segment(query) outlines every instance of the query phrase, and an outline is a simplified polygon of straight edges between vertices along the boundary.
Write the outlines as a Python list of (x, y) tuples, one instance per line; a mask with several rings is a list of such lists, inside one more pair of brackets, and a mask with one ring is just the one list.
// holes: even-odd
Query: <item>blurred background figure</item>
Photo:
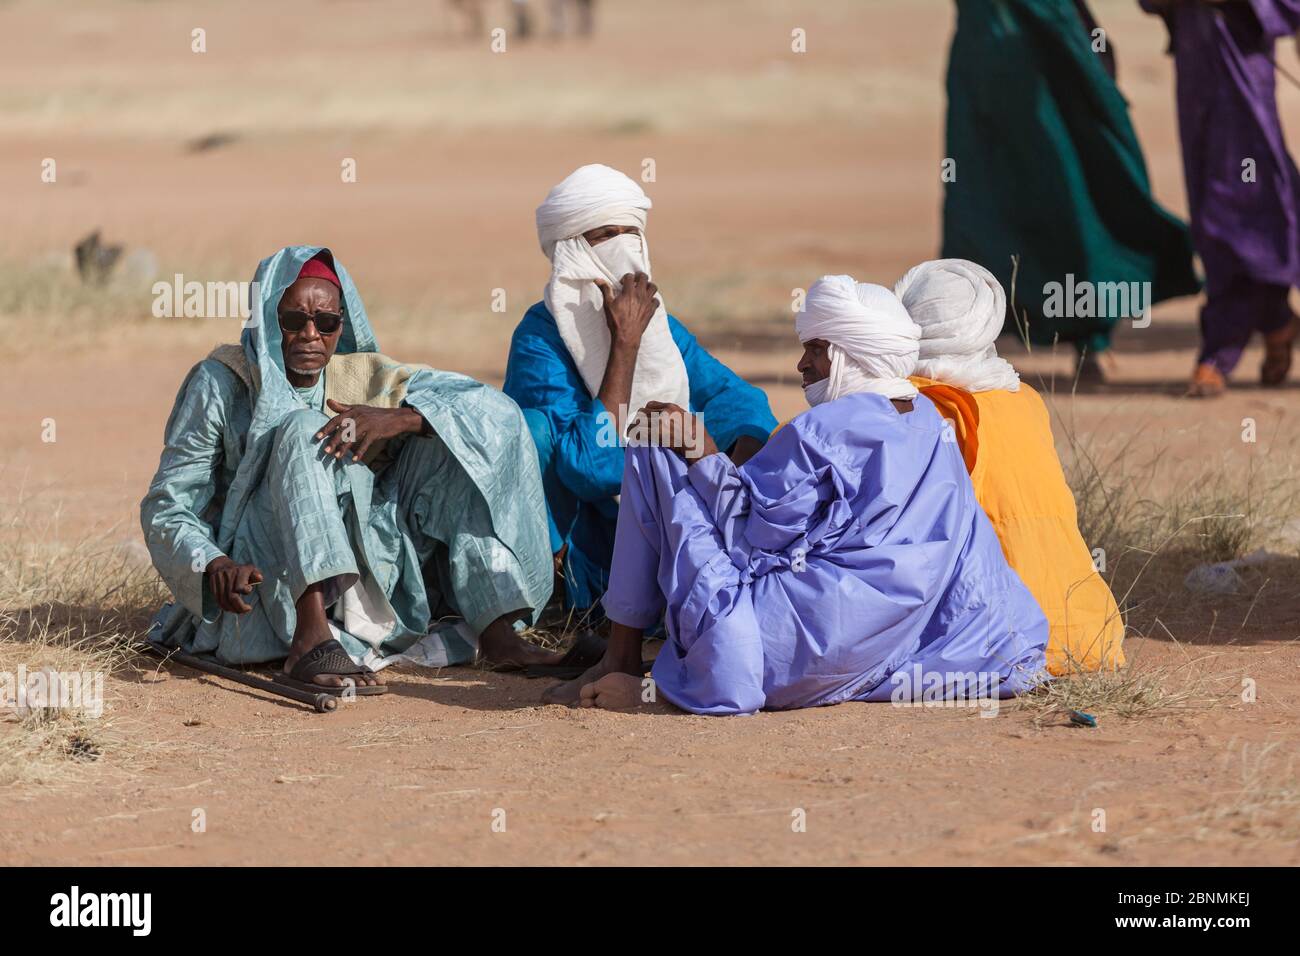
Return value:
[(1300, 283), (1300, 175), (1286, 148), (1275, 93), (1274, 41), (1300, 30), (1300, 0), (1229, 0), (1225, 2), (1141, 0), (1142, 7), (1165, 18), (1177, 71), (1177, 106), (1193, 239), (1205, 270), (1207, 298), (1200, 315), (1202, 343), (1188, 394), (1199, 397), (1219, 396), (1254, 332), (1262, 334), (1266, 350), (1260, 379), (1265, 386), (1282, 385), (1290, 370), (1296, 319), (1287, 300), (1292, 286)]
[(557, 38), (563, 37), (569, 30), (568, 14), (571, 8), (574, 15), (575, 36), (589, 37), (593, 31), (594, 0), (550, 0), (551, 22), (551, 36)]
[(1079, 381), (1101, 381), (1097, 356), (1108, 348), (1114, 324), (1144, 310), (1130, 307), (1130, 315), (1097, 314), (1103, 309), (1067, 310), (1065, 315), (1045, 316), (1046, 285), (1057, 283), (1150, 283), (1150, 299), (1141, 306), (1199, 291), (1187, 227), (1153, 200), (1144, 160), (1124, 99), (1114, 81), (1115, 61), (1111, 44), (1082, 0), (956, 0), (957, 23), (949, 58), (947, 132), (942, 257), (969, 259), (989, 269), (1006, 288), (1012, 289), (1012, 257), (1019, 257), (1013, 300), (1017, 322), (1006, 324), (1037, 343), (1069, 342), (1077, 351)]
[(451, 19), (461, 25), (463, 36), (470, 39), (480, 37), (484, 31), (484, 0), (447, 0), (448, 7), (451, 14)]
[(512, 0), (512, 12), (515, 29), (515, 36), (520, 39), (528, 39), (532, 34), (532, 19), (527, 0)]
[[(527, 40), (534, 36), (540, 28), (535, 22), (533, 5), (527, 0), (499, 0), (491, 5), (485, 0), (447, 0), (447, 8), (454, 30), (470, 40), (484, 35), (489, 9), (498, 17), (505, 16), (505, 20), (497, 20), (492, 26), (508, 23), (512, 39)], [(542, 5), (549, 15), (549, 36), (555, 40), (569, 35), (588, 37), (593, 34), (595, 0), (546, 0)]]

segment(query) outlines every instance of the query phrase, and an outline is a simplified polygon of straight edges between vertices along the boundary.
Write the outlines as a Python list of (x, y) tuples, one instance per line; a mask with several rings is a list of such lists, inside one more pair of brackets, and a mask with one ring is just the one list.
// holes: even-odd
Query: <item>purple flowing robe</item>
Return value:
[[(1143, 9), (1161, 14), (1168, 25), (1177, 72), (1177, 103), (1193, 241), (1205, 269), (1207, 300), (1201, 316), (1203, 347), (1198, 361), (1214, 364), (1225, 376), (1237, 363), (1254, 330), (1266, 334), (1281, 328), (1293, 317), (1287, 301), (1290, 286), (1300, 284), (1300, 176), (1286, 148), (1276, 101), (1275, 40), (1300, 30), (1300, 0), (1242, 0), (1221, 4), (1182, 2), (1167, 5), (1141, 0)], [(1247, 174), (1253, 165), (1253, 182)]]
[(1011, 696), (1043, 680), (1048, 626), (1039, 606), (1004, 559), (995, 532), (979, 506), (952, 432), (927, 398), (917, 397), (913, 411), (902, 415), (881, 395), (854, 394), (809, 410), (779, 430), (757, 455), (739, 469), (722, 453), (706, 457), (689, 469), (673, 452), (657, 447), (628, 448), (606, 611), (614, 622), (647, 629), (663, 619), (669, 636), (652, 669), (657, 688), (668, 701), (695, 714), (728, 714), (823, 705), (852, 700), (959, 700)]

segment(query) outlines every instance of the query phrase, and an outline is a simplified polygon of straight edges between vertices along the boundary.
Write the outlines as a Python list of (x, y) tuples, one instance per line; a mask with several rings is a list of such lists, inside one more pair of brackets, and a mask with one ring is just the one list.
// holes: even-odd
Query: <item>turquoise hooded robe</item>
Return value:
[[(407, 381), (403, 403), (418, 410), (432, 428), (433, 436), (407, 436), (388, 445), (392, 461), (376, 473), (363, 463), (344, 463), (322, 456), (314, 434), (331, 416), (306, 406), (284, 374), (277, 304), (306, 261), (327, 249), (294, 245), (259, 263), (241, 343), (251, 382), (217, 357), (203, 360), (185, 378), (168, 421), (159, 468), (141, 505), (142, 528), (154, 565), (175, 597), (155, 618), (150, 639), (194, 653), (210, 652), (227, 664), (248, 664), (285, 658), (296, 622), (295, 603), (308, 585), (323, 581), (338, 637), (353, 658), (371, 663), (407, 650), (437, 625), (460, 619), (462, 626), (434, 628), (432, 639), (444, 645), (431, 658), (450, 664), (472, 659), (474, 638), (491, 622), (513, 612), (530, 621), (550, 597), (553, 576), (545, 503), (535, 449), (518, 405), (497, 390), (455, 373), (420, 368)], [(266, 580), (245, 598), (253, 610), (240, 616), (222, 611), (205, 585), (204, 568), (219, 555), (258, 566)], [(332, 260), (341, 284), (344, 327), (336, 353), (377, 352), (377, 344), (355, 286), (340, 262)], [(344, 595), (364, 594), (370, 615), (363, 633), (348, 633), (340, 610)]]

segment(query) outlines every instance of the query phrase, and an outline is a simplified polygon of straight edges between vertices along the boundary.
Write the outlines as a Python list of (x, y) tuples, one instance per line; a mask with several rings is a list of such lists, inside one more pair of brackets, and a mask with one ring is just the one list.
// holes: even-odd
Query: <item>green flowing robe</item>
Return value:
[(1142, 152), (1130, 120), (1127, 103), (1097, 53), (1074, 0), (957, 0), (958, 18), (948, 68), (947, 158), (955, 161), (952, 180), (945, 183), (942, 257), (974, 260), (990, 270), (1010, 290), (1013, 255), (1020, 259), (1015, 285), (1017, 316), (1028, 314), (1028, 338), (1049, 345), (1058, 338), (1095, 353), (1107, 347), (1119, 315), (1044, 315), (1048, 283), (1094, 283), (1150, 283), (1150, 304), (1199, 291), (1188, 227), (1153, 200)]

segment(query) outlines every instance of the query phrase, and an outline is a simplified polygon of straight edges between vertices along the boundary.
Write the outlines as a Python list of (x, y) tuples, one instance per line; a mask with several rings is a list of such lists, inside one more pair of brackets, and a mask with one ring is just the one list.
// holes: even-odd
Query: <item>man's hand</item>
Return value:
[(331, 399), (327, 404), (337, 414), (317, 432), (316, 437), (324, 441), (324, 452), (340, 460), (347, 458), (354, 462), (362, 461), (373, 445), (406, 434), (419, 434), (424, 431), (425, 419), (416, 409), (405, 406), (391, 409), (362, 405), (347, 405)]
[(611, 345), (604, 376), (597, 397), (606, 410), (614, 416), (619, 430), (626, 429), (634, 373), (642, 335), (660, 305), (656, 297), (657, 287), (644, 273), (628, 274), (622, 276), (620, 294), (615, 298), (609, 285), (601, 280), (594, 280), (602, 294), (605, 318), (611, 335)]
[(650, 443), (670, 449), (684, 459), (689, 465), (718, 451), (714, 441), (708, 434), (701, 418), (672, 403), (650, 402), (639, 411), (633, 425)]
[(619, 294), (615, 297), (609, 284), (601, 280), (594, 280), (602, 295), (605, 318), (611, 334), (611, 349), (635, 351), (639, 346), (643, 334), (659, 305), (656, 295), (657, 287), (645, 273), (632, 273), (622, 276)]
[(222, 610), (238, 614), (248, 613), (252, 608), (242, 599), (241, 595), (251, 594), (254, 586), (264, 580), (262, 573), (252, 564), (237, 564), (227, 556), (221, 556), (210, 562), (204, 572), (209, 589)]

